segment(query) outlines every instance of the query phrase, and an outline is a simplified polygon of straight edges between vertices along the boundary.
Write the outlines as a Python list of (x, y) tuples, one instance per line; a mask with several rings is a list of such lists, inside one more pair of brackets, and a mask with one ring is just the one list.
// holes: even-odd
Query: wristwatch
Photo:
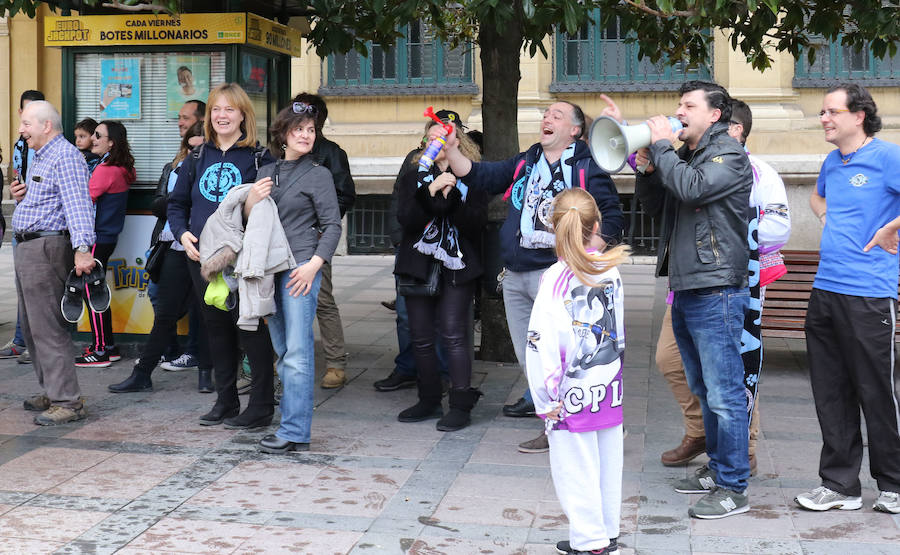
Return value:
[(90, 246), (86, 245), (79, 245), (74, 249), (78, 252), (82, 253), (86, 253), (90, 252)]

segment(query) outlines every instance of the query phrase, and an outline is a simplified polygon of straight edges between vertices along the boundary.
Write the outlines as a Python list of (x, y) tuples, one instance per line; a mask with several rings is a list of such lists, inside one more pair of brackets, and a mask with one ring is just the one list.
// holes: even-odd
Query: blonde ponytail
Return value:
[(593, 277), (626, 261), (630, 254), (630, 248), (626, 245), (621, 245), (608, 249), (601, 253), (588, 253), (585, 248), (591, 241), (595, 224), (599, 225), (601, 221), (600, 213), (593, 198), (585, 190), (574, 188), (562, 192), (554, 200), (551, 221), (555, 231), (557, 256), (565, 261), (578, 279), (583, 283), (590, 284), (594, 282)]

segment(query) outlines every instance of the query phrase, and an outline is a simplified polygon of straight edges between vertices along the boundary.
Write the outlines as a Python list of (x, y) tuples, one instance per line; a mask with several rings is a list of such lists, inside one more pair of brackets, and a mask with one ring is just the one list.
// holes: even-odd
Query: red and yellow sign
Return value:
[(44, 46), (101, 46), (146, 45), (229, 44), (251, 44), (262, 48), (299, 57), (301, 36), (297, 30), (249, 13), (193, 13), (176, 16), (160, 14), (94, 15), (93, 16), (45, 17)]

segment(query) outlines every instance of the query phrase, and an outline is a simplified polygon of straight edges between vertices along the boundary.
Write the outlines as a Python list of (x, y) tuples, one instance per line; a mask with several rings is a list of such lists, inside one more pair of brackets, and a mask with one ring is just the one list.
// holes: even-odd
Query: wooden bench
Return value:
[[(762, 322), (762, 337), (768, 337), (805, 339), (804, 327), (808, 304), (819, 261), (819, 251), (781, 250), (787, 269), (787, 274), (767, 286), (765, 295)], [(894, 338), (900, 343), (900, 319)]]

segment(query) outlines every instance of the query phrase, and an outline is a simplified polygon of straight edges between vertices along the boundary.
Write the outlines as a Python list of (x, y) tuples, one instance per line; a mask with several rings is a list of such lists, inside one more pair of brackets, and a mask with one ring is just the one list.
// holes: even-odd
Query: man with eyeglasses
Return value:
[(862, 507), (859, 473), (863, 455), (860, 408), (865, 416), (868, 440), (870, 471), (880, 492), (872, 509), (895, 514), (900, 513), (900, 406), (895, 391), (895, 337), (898, 283), (898, 231), (900, 227), (900, 146), (873, 137), (883, 127), (871, 94), (860, 85), (843, 83), (828, 89), (819, 115), (826, 141), (838, 147), (825, 158), (809, 204), (824, 227), (820, 244), (820, 260), (808, 306), (805, 327), (811, 386), (823, 439), (819, 468), (821, 486), (794, 498), (801, 507), (819, 512), (831, 509), (854, 510)]
[(672, 327), (690, 389), (700, 402), (706, 438), (705, 448), (711, 462), (675, 484), (676, 492), (705, 494), (688, 512), (694, 518), (717, 519), (749, 511), (746, 486), (750, 472), (748, 454), (748, 418), (741, 344), (745, 315), (750, 303), (748, 268), (750, 256), (748, 229), (753, 215), (749, 204), (753, 178), (750, 162), (740, 143), (727, 134), (732, 113), (731, 98), (723, 87), (712, 82), (690, 81), (680, 87), (680, 101), (675, 115), (684, 126), (678, 137), (684, 144), (677, 151), (673, 145), (676, 137), (666, 117), (656, 116), (647, 121), (651, 131), (651, 146), (637, 153), (637, 166), (647, 168), (636, 176), (635, 192), (649, 214), (662, 214), (662, 233), (656, 275), (668, 275), (670, 288), (674, 293), (671, 309)]
[[(353, 205), (355, 200), (355, 186), (350, 170), (348, 157), (345, 151), (336, 143), (326, 138), (322, 132), (328, 114), (327, 105), (320, 96), (304, 92), (295, 96), (293, 100), (294, 111), (305, 110), (316, 118), (316, 139), (311, 153), (332, 173), (338, 200), (341, 219)], [(345, 371), (348, 355), (346, 351), (341, 316), (333, 295), (332, 266), (329, 262), (321, 268), (322, 277), (316, 312), (321, 334), (326, 363), (326, 373), (323, 377), (321, 387), (327, 389), (339, 388), (346, 383)]]

